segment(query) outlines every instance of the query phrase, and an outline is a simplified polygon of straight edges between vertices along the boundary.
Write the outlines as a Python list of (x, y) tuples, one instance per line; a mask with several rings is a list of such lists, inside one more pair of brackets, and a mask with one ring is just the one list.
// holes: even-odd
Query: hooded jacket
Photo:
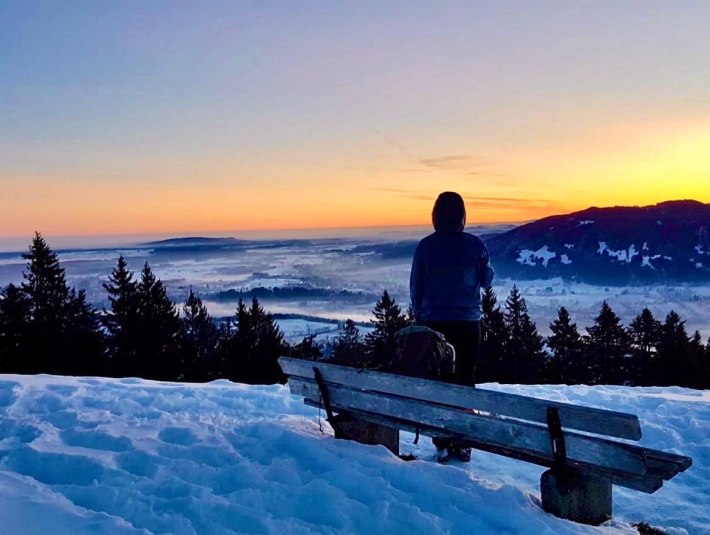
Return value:
[(410, 276), (410, 294), (414, 319), (419, 322), (460, 321), (478, 321), (481, 317), (481, 289), (490, 286), (494, 277), (494, 272), (490, 265), (488, 251), (482, 240), (475, 235), (464, 232), (465, 212), (463, 201), (459, 195), (451, 192), (445, 192), (438, 197), (432, 215), (435, 232), (420, 241), (415, 251)]

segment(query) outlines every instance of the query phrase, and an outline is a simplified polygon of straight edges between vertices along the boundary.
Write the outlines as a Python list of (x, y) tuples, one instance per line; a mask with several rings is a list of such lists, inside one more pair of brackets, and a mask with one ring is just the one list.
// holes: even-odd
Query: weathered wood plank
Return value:
[(643, 448), (644, 453), (646, 457), (647, 470), (662, 479), (669, 480), (677, 474), (686, 470), (692, 465), (692, 458), (658, 450)]
[[(436, 436), (457, 441), (461, 444), (480, 450), (549, 468), (554, 464), (550, 459), (534, 452), (518, 449), (514, 446), (503, 447), (489, 444), (471, 439), (446, 430), (426, 425), (418, 424), (367, 412), (351, 410), (347, 412), (362, 420), (383, 425), (395, 426), (402, 430), (419, 433), (429, 436)], [(598, 477), (610, 479), (613, 484), (650, 494), (662, 487), (663, 480), (648, 473), (644, 475), (636, 475), (607, 469), (603, 470), (593, 466), (571, 460), (567, 463), (573, 468)], [(323, 406), (317, 401), (305, 398), (303, 403), (315, 407)]]
[[(401, 420), (448, 430), (459, 435), (496, 446), (509, 447), (534, 452), (552, 460), (552, 454), (549, 434), (546, 427), (526, 422), (480, 415), (461, 410), (388, 394), (356, 389), (326, 382), (333, 410), (355, 410), (375, 413)], [(631, 445), (613, 442), (602, 438), (566, 432), (565, 439), (568, 459), (631, 474), (643, 475), (646, 471), (644, 455)], [(291, 392), (317, 402), (320, 397), (318, 387), (313, 381), (292, 376), (289, 381)]]
[(563, 428), (633, 440), (641, 439), (641, 430), (637, 416), (619, 412), (532, 398), (520, 395), (493, 391), (428, 380), (353, 368), (318, 362), (306, 361), (282, 356), (278, 361), (286, 375), (313, 378), (313, 367), (317, 366), (327, 382), (341, 384), (351, 387), (371, 390), (467, 409), (474, 409), (518, 419), (546, 424), (548, 406), (558, 409)]

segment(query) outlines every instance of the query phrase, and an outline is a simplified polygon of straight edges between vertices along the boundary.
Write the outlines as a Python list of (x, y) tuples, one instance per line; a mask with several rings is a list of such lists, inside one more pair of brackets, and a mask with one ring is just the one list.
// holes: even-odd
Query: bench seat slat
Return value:
[(318, 362), (282, 357), (279, 362), (283, 370), (287, 375), (313, 379), (313, 366), (317, 366), (327, 382), (346, 385), (352, 388), (361, 388), (467, 409), (472, 408), (518, 419), (546, 424), (547, 408), (554, 407), (558, 409), (563, 428), (633, 440), (641, 439), (641, 430), (637, 416), (619, 412), (531, 398), (519, 395), (493, 391), (428, 380), (353, 368)]
[(648, 471), (656, 475), (662, 479), (668, 480), (677, 474), (686, 470), (692, 465), (692, 458), (662, 451), (643, 448)]
[[(334, 410), (354, 410), (377, 413), (391, 418), (404, 420), (416, 424), (446, 429), (463, 436), (469, 436), (494, 446), (506, 447), (511, 446), (535, 452), (553, 461), (549, 435), (546, 427), (531, 423), (479, 415), (468, 412), (435, 405), (413, 399), (376, 392), (356, 389), (326, 382), (331, 403)], [(612, 442), (602, 438), (565, 432), (568, 459), (625, 473), (642, 475), (646, 473), (645, 458), (639, 448), (629, 444)], [(291, 377), (289, 383), (292, 392), (316, 402), (321, 398), (316, 382), (307, 379)]]

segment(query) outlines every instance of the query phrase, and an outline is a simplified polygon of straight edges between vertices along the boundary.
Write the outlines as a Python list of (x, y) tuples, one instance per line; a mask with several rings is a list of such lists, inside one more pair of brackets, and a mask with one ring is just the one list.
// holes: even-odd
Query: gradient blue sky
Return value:
[(435, 194), (446, 188), (462, 192), (474, 221), (520, 221), (595, 205), (644, 204), (675, 198), (693, 198), (710, 203), (710, 2), (650, 1), (459, 2), (7, 1), (0, 3), (0, 236), (30, 236), (35, 229), (48, 235), (177, 232), (427, 223)]

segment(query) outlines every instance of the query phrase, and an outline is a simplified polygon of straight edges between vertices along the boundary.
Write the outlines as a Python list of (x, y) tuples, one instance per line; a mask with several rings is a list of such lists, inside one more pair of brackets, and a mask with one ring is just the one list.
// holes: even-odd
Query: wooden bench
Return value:
[(630, 414), (538, 399), (524, 396), (318, 362), (282, 357), (279, 361), (292, 393), (303, 396), (306, 404), (324, 408), (338, 438), (351, 438), (367, 443), (382, 443), (398, 455), (399, 429), (455, 440), (470, 447), (550, 468), (541, 476), (541, 495), (543, 509), (563, 518), (596, 526), (612, 517), (611, 485), (617, 485), (652, 494), (667, 480), (691, 466), (692, 458), (639, 446), (630, 442), (642, 438), (638, 417)]

